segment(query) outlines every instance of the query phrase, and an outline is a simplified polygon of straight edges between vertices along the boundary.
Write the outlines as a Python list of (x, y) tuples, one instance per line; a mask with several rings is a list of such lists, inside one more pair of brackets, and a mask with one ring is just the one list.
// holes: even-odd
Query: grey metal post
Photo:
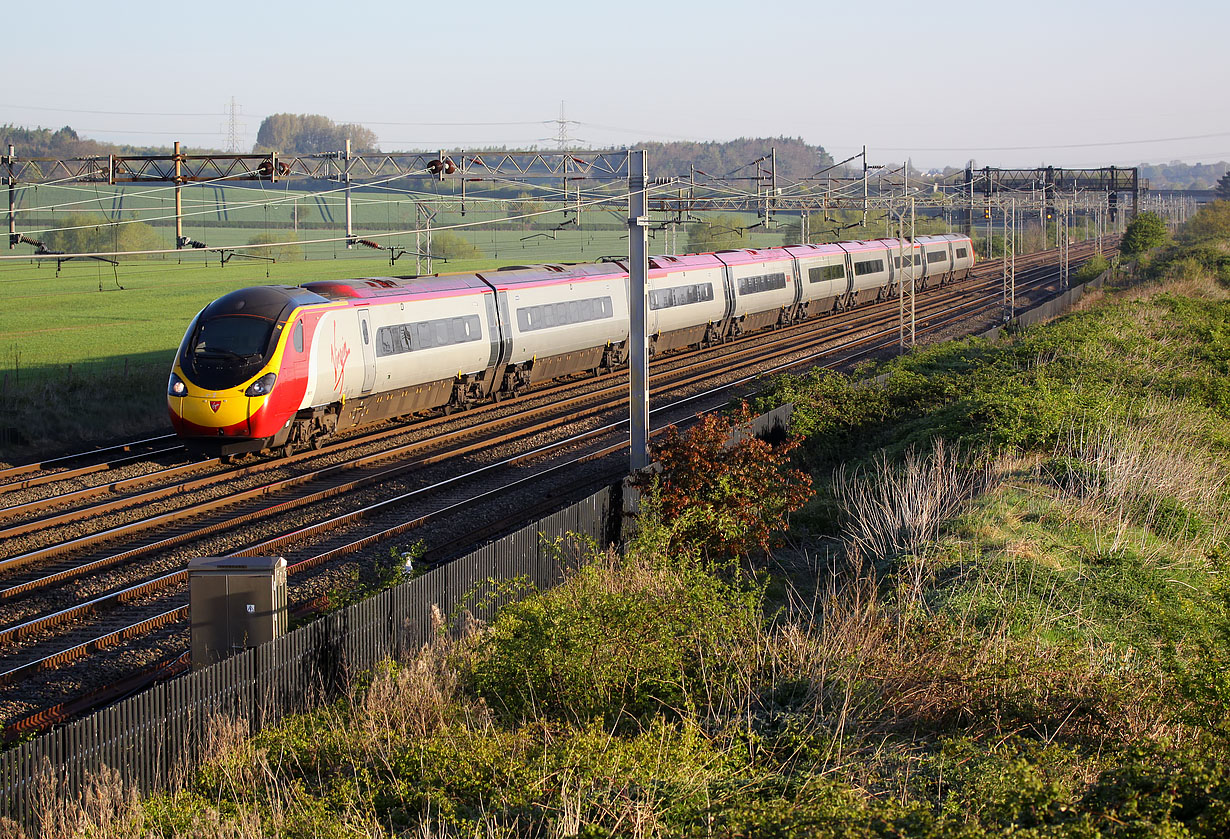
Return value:
[(629, 407), (630, 415), (630, 471), (635, 472), (649, 465), (648, 439), (649, 435), (649, 360), (647, 326), (648, 295), (647, 284), (648, 259), (647, 236), (648, 215), (646, 190), (647, 182), (644, 149), (629, 152), (629, 217), (628, 221), (629, 235), (630, 379)]
[(1013, 197), (1011, 210), (1012, 216), (1012, 248), (1010, 257), (1010, 291), (1009, 306), (1012, 318), (1015, 318), (1015, 259), (1017, 247), (1017, 214), (1015, 200)]
[(8, 219), (9, 227), (9, 248), (14, 249), (17, 243), (16, 220), (15, 222), (16, 188), (13, 170), (14, 144), (8, 144), (8, 156), (5, 161), (7, 168), (9, 211)]
[(863, 192), (862, 215), (862, 224), (865, 228), (867, 222), (868, 206), (868, 175), (867, 148), (865, 144), (862, 147), (863, 169)]
[(175, 222), (176, 232), (175, 236), (176, 248), (182, 248), (184, 240), (183, 225), (182, 186), (183, 181), (182, 174), (182, 164), (181, 145), (179, 141), (174, 141), (174, 158), (175, 187), (174, 191), (175, 205)]
[[(912, 348), (916, 343), (916, 283), (912, 264), (913, 260), (911, 254), (910, 293), (910, 344)], [(911, 229), (910, 239), (912, 246), (916, 239), (916, 226), (915, 199), (910, 197), (910, 213)]]
[(1008, 213), (1003, 211), (1002, 224), (1004, 248), (1001, 255), (1003, 303), (1003, 316), (1004, 322), (1011, 322), (1012, 314), (1009, 299), (1010, 295), (1009, 286), (1009, 258), (1007, 249), (1008, 233)]
[(351, 191), (351, 140), (347, 137), (345, 145), (345, 207), (346, 243), (347, 249), (352, 249), (354, 244), (353, 239), (353, 225)]

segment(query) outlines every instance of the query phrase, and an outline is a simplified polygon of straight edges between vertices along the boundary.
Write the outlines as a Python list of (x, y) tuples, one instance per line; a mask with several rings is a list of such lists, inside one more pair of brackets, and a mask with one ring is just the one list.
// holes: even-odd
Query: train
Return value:
[[(621, 260), (603, 262), (517, 266), (473, 273), (310, 281), (297, 286), (267, 285), (236, 290), (211, 302), (191, 320), (175, 357), (168, 384), (168, 409), (174, 430), (190, 450), (228, 458), (250, 452), (290, 453), (324, 444), (342, 431), (422, 412), (451, 412), (521, 394), (550, 379), (613, 370), (628, 361), (630, 325), (627, 264)], [(748, 333), (777, 328), (895, 296), (911, 277), (916, 290), (965, 278), (974, 265), (975, 252), (968, 236), (943, 235), (655, 256), (649, 257), (647, 324), (650, 354), (716, 345)]]

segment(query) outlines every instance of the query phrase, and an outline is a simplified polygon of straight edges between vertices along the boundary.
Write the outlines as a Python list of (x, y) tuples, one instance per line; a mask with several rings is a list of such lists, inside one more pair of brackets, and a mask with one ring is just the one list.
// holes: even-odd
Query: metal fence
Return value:
[(565, 564), (585, 537), (602, 546), (617, 538), (622, 509), (618, 487), (609, 487), (559, 512), (414, 579), (213, 666), (170, 681), (0, 754), (0, 815), (11, 819), (29, 833), (38, 834), (40, 811), (52, 796), (77, 798), (106, 767), (117, 772), (124, 784), (142, 794), (168, 789), (200, 763), (220, 718), (246, 724), (251, 735), (290, 714), (314, 708), (343, 694), (357, 676), (384, 660), (411, 652), (431, 639), (433, 606), (447, 615), (468, 607), (478, 619), (490, 620), (501, 603), (519, 595), (499, 582), (525, 577), (542, 589), (560, 582)]

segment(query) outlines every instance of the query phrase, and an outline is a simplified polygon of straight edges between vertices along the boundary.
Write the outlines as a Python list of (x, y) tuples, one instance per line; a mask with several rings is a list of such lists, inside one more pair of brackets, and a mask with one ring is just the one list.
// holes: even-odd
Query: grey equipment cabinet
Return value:
[(281, 636), (287, 630), (287, 561), (281, 557), (205, 557), (191, 560), (189, 566), (192, 667), (196, 670)]

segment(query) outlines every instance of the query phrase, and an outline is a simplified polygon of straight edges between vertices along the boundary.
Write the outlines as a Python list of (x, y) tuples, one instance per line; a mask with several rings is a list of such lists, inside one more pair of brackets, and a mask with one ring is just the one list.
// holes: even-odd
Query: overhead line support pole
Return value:
[(629, 152), (628, 171), (629, 213), (628, 225), (629, 235), (630, 380), (629, 408), (630, 412), (630, 471), (635, 472), (649, 465), (648, 438), (649, 434), (648, 347), (647, 322), (647, 277), (648, 267), (647, 238), (648, 214), (646, 188), (647, 184), (645, 156), (644, 149)]
[(347, 249), (353, 249), (354, 243), (351, 185), (351, 140), (347, 138), (345, 144), (344, 160), (345, 168), (345, 209), (346, 243)]
[(174, 141), (174, 165), (176, 233), (175, 234), (176, 248), (182, 248), (184, 244), (182, 197), (181, 191), (183, 182), (182, 169), (183, 157), (181, 153), (181, 146), (180, 141)]
[(9, 248), (14, 249), (18, 242), (15, 214), (16, 204), (16, 187), (13, 169), (13, 161), (15, 149), (13, 144), (8, 144), (8, 154), (5, 160), (7, 172), (9, 211), (8, 217), (9, 231)]

